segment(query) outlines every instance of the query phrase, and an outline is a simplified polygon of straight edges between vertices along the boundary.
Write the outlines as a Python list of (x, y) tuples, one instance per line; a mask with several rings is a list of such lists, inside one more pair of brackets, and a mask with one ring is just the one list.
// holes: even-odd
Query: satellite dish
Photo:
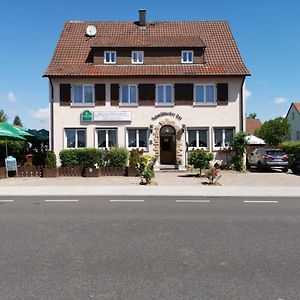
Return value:
[(95, 36), (97, 31), (95, 26), (93, 25), (89, 25), (86, 29), (86, 33), (87, 35), (93, 37), (91, 36)]

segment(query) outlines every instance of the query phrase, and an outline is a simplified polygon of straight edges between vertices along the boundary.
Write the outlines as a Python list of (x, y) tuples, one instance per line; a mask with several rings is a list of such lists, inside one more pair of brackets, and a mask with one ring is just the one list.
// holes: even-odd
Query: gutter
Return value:
[(246, 77), (244, 76), (241, 86), (240, 97), (240, 131), (244, 131), (244, 97), (243, 88)]
[(50, 99), (50, 132), (50, 138), (51, 136), (50, 145), (50, 150), (54, 151), (54, 127), (53, 120), (54, 122), (53, 111), (53, 102), (54, 92), (53, 85), (51, 77), (49, 77), (49, 81), (51, 86)]

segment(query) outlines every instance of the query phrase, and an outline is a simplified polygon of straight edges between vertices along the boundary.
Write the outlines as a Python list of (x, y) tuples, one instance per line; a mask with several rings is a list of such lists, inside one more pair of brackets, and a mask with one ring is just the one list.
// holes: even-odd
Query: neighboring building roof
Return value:
[(257, 129), (259, 129), (262, 125), (262, 123), (260, 119), (246, 119), (246, 132), (253, 135)]
[(286, 115), (286, 119), (289, 114), (291, 107), (294, 106), (299, 114), (300, 114), (300, 103), (296, 102), (292, 102), (290, 106)]
[[(246, 76), (250, 74), (243, 62), (227, 22), (225, 21), (198, 21), (176, 22), (157, 22), (147, 23), (146, 28), (142, 29), (133, 22), (78, 22), (72, 21), (65, 24), (54, 54), (50, 64), (44, 75), (49, 77), (84, 76), (106, 77), (113, 76), (140, 76), (144, 75), (148, 76), (152, 75), (157, 76), (181, 76), (218, 75)], [(206, 47), (205, 54), (205, 64), (198, 64), (186, 65), (182, 64), (174, 65), (132, 65), (128, 66), (114, 65), (95, 65), (89, 60), (92, 47), (188, 47)], [(97, 33), (95, 37), (89, 37), (85, 35), (86, 31), (86, 27), (91, 24), (97, 28)]]

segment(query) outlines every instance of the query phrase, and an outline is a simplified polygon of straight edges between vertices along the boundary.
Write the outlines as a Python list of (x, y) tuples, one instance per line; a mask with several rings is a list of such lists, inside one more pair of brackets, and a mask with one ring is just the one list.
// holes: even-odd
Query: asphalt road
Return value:
[(300, 198), (238, 198), (114, 197), (41, 197), (19, 198), (0, 197), (0, 299), (24, 299), (28, 300), (43, 299), (127, 299), (131, 300), (156, 299), (281, 299), (285, 300), (300, 299)]

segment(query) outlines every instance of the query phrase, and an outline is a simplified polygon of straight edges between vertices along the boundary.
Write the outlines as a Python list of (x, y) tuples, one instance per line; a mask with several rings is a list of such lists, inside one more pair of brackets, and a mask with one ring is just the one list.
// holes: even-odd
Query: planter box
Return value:
[(43, 168), (43, 177), (47, 178), (52, 177), (58, 177), (58, 169), (56, 168)]
[(125, 174), (125, 176), (132, 177), (136, 177), (138, 175), (137, 170), (136, 168), (132, 167), (126, 167)]
[(6, 171), (5, 167), (0, 167), (0, 179), (5, 178), (6, 178)]
[(99, 177), (100, 175), (100, 169), (98, 168), (86, 168), (85, 171), (85, 177)]
[(125, 168), (123, 167), (99, 167), (101, 176), (124, 176), (125, 174)]
[(59, 176), (82, 176), (83, 172), (83, 169), (80, 167), (59, 167)]

